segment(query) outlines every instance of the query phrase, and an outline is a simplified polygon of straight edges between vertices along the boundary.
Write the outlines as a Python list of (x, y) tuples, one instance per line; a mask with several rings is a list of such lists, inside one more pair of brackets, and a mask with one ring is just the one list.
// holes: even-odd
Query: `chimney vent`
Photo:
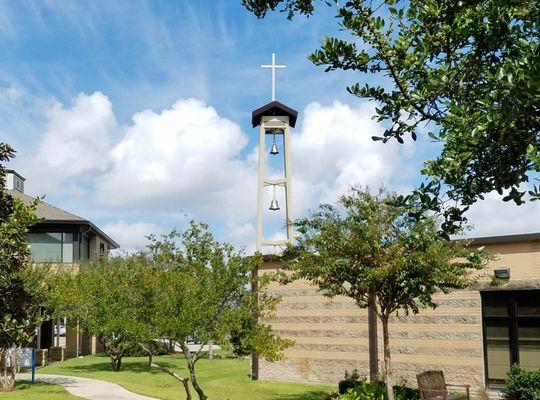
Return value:
[(9, 190), (16, 190), (22, 193), (24, 193), (24, 184), (25, 178), (13, 170), (7, 170), (6, 173), (6, 188)]

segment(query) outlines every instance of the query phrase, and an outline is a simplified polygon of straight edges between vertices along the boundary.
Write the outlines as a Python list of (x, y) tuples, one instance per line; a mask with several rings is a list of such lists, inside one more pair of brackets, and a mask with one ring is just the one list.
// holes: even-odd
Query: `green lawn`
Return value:
[(79, 397), (73, 396), (69, 394), (60, 386), (43, 383), (32, 384), (24, 382), (16, 382), (16, 390), (12, 392), (0, 392), (0, 398), (3, 400), (72, 400), (82, 399)]
[[(199, 382), (211, 400), (322, 400), (325, 394), (331, 392), (332, 388), (328, 386), (285, 382), (263, 381), (252, 381), (249, 377), (249, 359), (216, 358), (212, 360), (202, 359), (197, 364)], [(123, 358), (122, 371), (116, 373), (111, 371), (108, 357), (99, 356), (88, 356), (80, 359), (72, 359), (62, 363), (55, 364), (39, 369), (36, 373), (44, 373), (79, 376), (100, 379), (117, 383), (133, 392), (165, 400), (173, 400), (186, 399), (181, 383), (168, 375), (147, 365), (147, 358)], [(155, 357), (155, 362), (166, 366), (187, 376), (185, 362), (181, 355), (170, 355), (166, 356)]]

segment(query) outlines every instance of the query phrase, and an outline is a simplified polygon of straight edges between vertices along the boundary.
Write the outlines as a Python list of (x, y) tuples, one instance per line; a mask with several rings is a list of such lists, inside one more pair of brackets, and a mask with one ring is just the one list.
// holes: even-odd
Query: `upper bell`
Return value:
[(275, 211), (280, 210), (280, 208), (277, 199), (272, 199), (271, 202), (269, 209), (270, 210)]
[(277, 146), (275, 142), (274, 142), (271, 147), (270, 153), (271, 155), (275, 155), (279, 154), (279, 151)]

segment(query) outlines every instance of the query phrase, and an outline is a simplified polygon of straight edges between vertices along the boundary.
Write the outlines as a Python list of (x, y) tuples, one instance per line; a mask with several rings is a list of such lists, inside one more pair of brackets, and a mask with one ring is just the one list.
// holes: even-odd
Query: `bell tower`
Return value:
[[(258, 189), (257, 224), (257, 233), (256, 250), (262, 252), (265, 247), (276, 247), (283, 248), (294, 240), (292, 209), (291, 174), (290, 159), (290, 129), (295, 127), (298, 112), (275, 99), (275, 70), (285, 68), (285, 65), (275, 65), (275, 54), (272, 54), (272, 64), (260, 67), (272, 69), (272, 101), (252, 112), (252, 127), (259, 127)], [(286, 239), (274, 240), (269, 240), (263, 237), (263, 225), (265, 212), (276, 212), (281, 209), (276, 194), (278, 190), (282, 190), (284, 195), (285, 219), (282, 224), (286, 231)], [(280, 177), (272, 179), (267, 177), (266, 168), (268, 157), (282, 159), (282, 170)], [(269, 207), (264, 203), (264, 194), (267, 187), (272, 195)], [(275, 138), (281, 138), (282, 149), (281, 150)], [(267, 137), (271, 137), (271, 145), (267, 146)]]

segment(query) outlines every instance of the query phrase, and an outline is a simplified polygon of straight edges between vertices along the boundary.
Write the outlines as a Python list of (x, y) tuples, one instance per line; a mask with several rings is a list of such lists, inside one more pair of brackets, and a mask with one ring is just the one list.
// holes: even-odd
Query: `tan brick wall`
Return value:
[[(272, 363), (260, 360), (260, 379), (269, 379), (318, 382), (335, 384), (343, 377), (345, 370), (357, 369), (364, 374), (368, 374), (368, 352), (367, 311), (358, 308), (349, 298), (338, 297), (331, 300), (322, 296), (315, 287), (304, 281), (298, 281), (285, 286), (272, 283), (267, 292), (283, 297), (277, 309), (276, 317), (271, 323), (275, 331), (283, 337), (295, 340), (295, 345), (284, 352), (286, 357), (283, 361)], [(481, 307), (481, 298), (478, 290), (468, 290), (436, 295), (439, 308), (421, 310), (419, 315), (407, 316), (401, 313), (391, 319), (390, 336), (393, 364), (397, 380), (413, 386), (416, 384), (416, 373), (432, 369), (442, 369), (448, 382), (470, 384), (476, 392), (484, 387), (484, 372)], [(479, 286), (483, 289), (489, 288), (493, 269), (500, 266), (509, 266), (511, 278), (509, 283), (495, 288), (540, 287), (540, 241), (531, 241), (488, 245), (485, 249), (493, 254), (498, 254), (498, 258), (487, 266)], [(274, 270), (278, 265), (268, 262), (259, 273)], [(382, 351), (382, 337), (379, 342)], [(379, 327), (379, 337), (383, 330)], [(382, 364), (382, 353), (379, 360)]]
[(49, 348), (48, 360), (49, 362), (53, 362), (64, 361), (65, 359), (65, 347), (53, 347)]

